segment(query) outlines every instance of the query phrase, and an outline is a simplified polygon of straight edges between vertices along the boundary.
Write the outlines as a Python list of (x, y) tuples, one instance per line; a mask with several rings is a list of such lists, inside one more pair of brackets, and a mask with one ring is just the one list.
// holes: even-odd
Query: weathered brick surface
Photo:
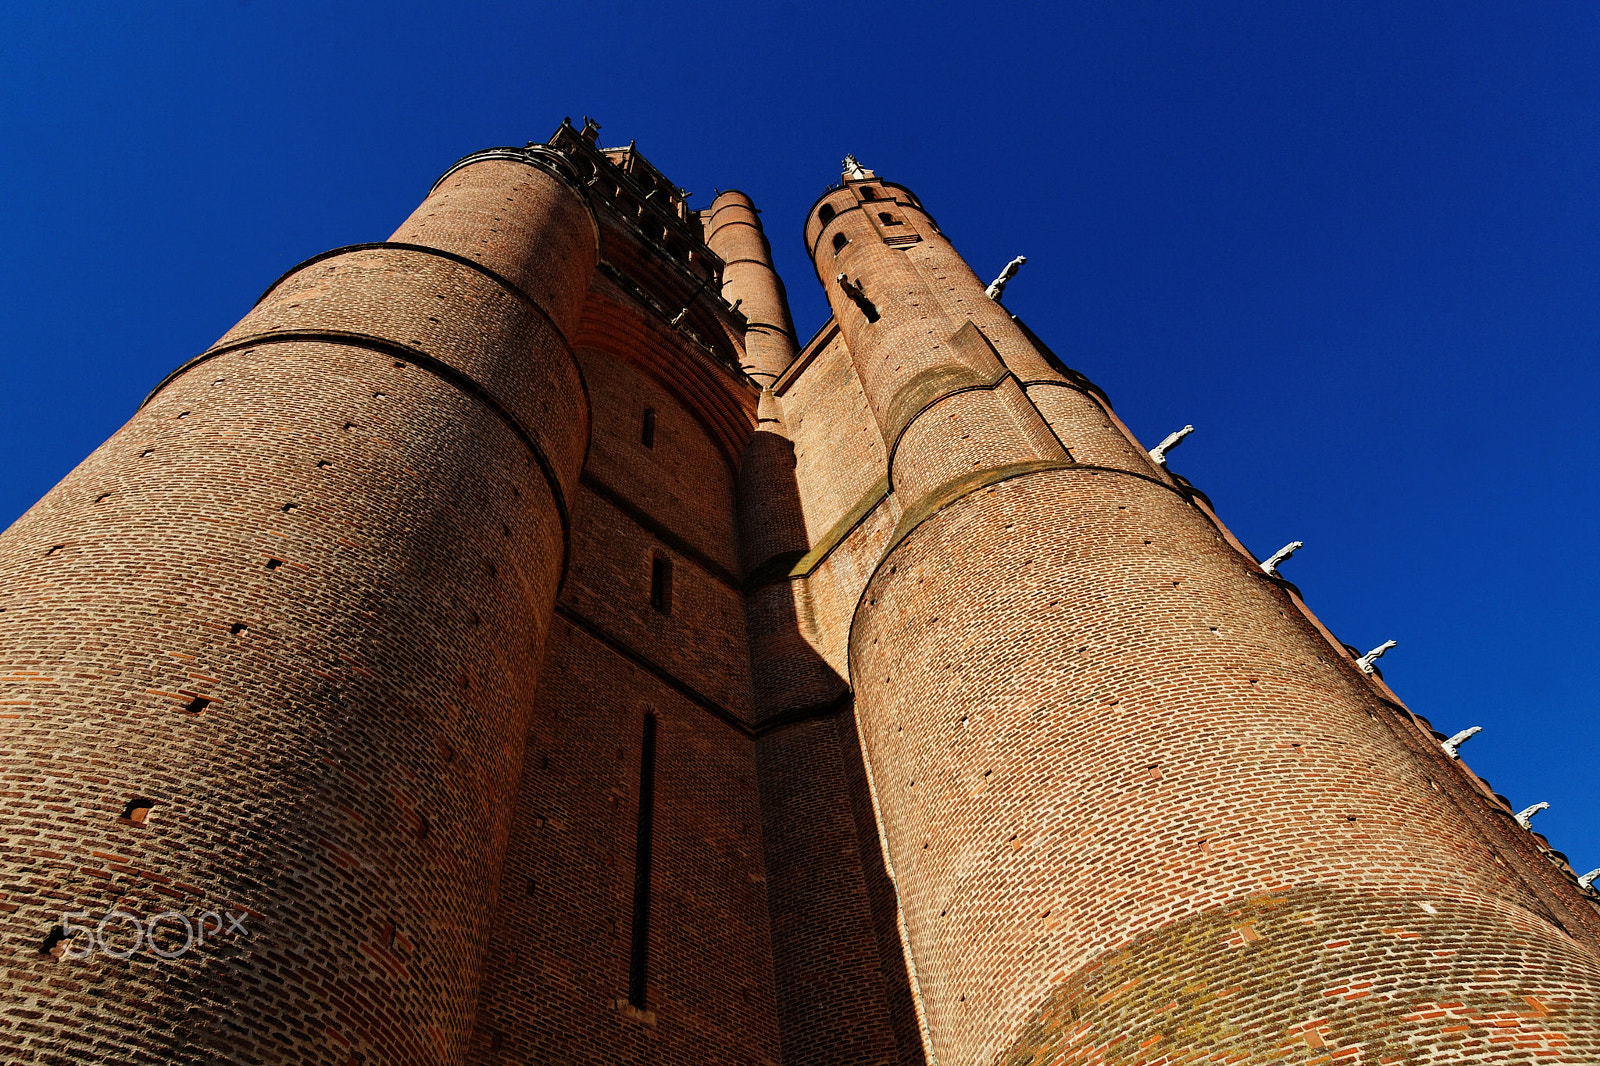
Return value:
[[(1564, 865), (1309, 613), (1293, 588), (1267, 576), (1185, 480), (1153, 463), (1096, 390), (994, 302), (909, 190), (870, 177), (828, 192), (804, 229), (837, 319), (798, 356), (782, 288), (750, 198), (727, 192), (700, 214), (632, 148), (603, 150), (565, 122), (547, 147), (487, 150), (457, 164), (389, 242), (337, 250), (291, 271), (214, 349), (176, 371), (138, 415), (0, 538), (1, 1048), (15, 1062), (463, 1063), (1022, 1064), (1593, 1062), (1600, 1057), (1600, 912)], [(49, 935), (66, 912), (235, 914), (246, 922), (174, 956), (70, 958)], [(646, 721), (656, 738), (652, 800), (640, 791)], [(648, 935), (635, 953), (638, 884), (650, 887)], [(652, 573), (670, 561), (670, 593), (652, 603)], [(114, 919), (108, 945), (131, 941), (131, 919)], [(156, 945), (182, 944), (174, 915)]]
[[(584, 472), (614, 494), (622, 494), (671, 535), (683, 540), (729, 574), (738, 571), (734, 473), (730, 463), (698, 420), (697, 414), (653, 378), (615, 353), (593, 348), (581, 348), (578, 354), (585, 373), (596, 428), (591, 437)], [(641, 442), (645, 410), (654, 410), (654, 441), (648, 448)]]
[[(688, 557), (657, 540), (609, 501), (586, 490), (580, 500), (581, 514), (574, 533), (573, 559), (562, 593), (562, 602), (723, 706), (747, 718), (749, 711), (749, 680), (742, 600), (738, 591)], [(650, 607), (652, 560), (658, 556), (672, 560), (671, 611), (665, 614)]]
[[(1594, 1062), (1593, 999), (1595, 958), (1564, 939), (1534, 936), (1517, 916), (1409, 892), (1379, 896), (1318, 886), (1250, 897), (1162, 927), (1084, 967), (1053, 993), (1002, 1061), (1011, 1062), (1174, 1064), (1206, 1061), (1435, 1063)], [(1196, 956), (1208, 960), (1203, 972), (1189, 962)], [(1167, 966), (1147, 965), (1151, 958), (1164, 958)]]
[(535, 303), (570, 338), (581, 314), (599, 248), (599, 235), (592, 205), (577, 190), (574, 181), (561, 179), (566, 166), (542, 150), (525, 162), (491, 159), (470, 163), (444, 177), (411, 217), (392, 234), (390, 241), (415, 243), (460, 255), (501, 274)]
[(373, 247), (317, 261), (284, 281), (218, 342), (219, 347), (269, 337), (275, 333), (353, 333), (385, 339), (431, 357), (461, 373), (507, 411), (518, 427), (528, 433), (561, 481), (563, 497), (571, 497), (586, 443), (587, 401), (579, 366), (560, 334), (533, 302), (469, 267), (425, 252)]
[[(653, 217), (620, 218), (621, 187), (599, 200), (603, 268), (596, 272), (574, 335), (593, 414), (588, 452), (573, 510), (573, 550), (539, 687), (469, 1062), (486, 1064), (548, 1062), (778, 1063), (777, 1028), (753, 742), (750, 673), (736, 529), (734, 461), (755, 420), (756, 389), (699, 347), (711, 330), (700, 321), (693, 335), (673, 328), (663, 309), (691, 294), (677, 270), (653, 261), (637, 230), (659, 224)], [(644, 715), (657, 720), (650, 901), (644, 1006), (628, 1006)], [(652, 561), (671, 560), (670, 604), (664, 612), (650, 604)], [(654, 411), (653, 440), (643, 442), (644, 411)]]
[[(1107, 412), (1077, 389), (1036, 385), (1054, 433), (1077, 460), (1127, 472), (1025, 458), (1032, 435), (1002, 391), (962, 373), (991, 371), (961, 341), (965, 309), (987, 304), (983, 336), (1020, 377), (1043, 373), (1014, 348), (1022, 330), (996, 317), (977, 277), (938, 252), (943, 242), (929, 226), (909, 253), (874, 237), (853, 185), (825, 197), (836, 218), (808, 224), (824, 279), (838, 266), (859, 282), (882, 318), (873, 323), (835, 283), (828, 290), (868, 401), (894, 449), (894, 481), (905, 515), (854, 616), (849, 670), (934, 1053), (943, 1062), (1189, 1061), (1217, 1053), (1237, 1061), (1278, 1061), (1341, 984), (1297, 919), (1272, 931), (1279, 954), (1250, 981), (1238, 947), (1213, 934), (1230, 916), (1277, 900), (1318, 900), (1319, 921), (1381, 936), (1413, 897), (1438, 902), (1437, 954), (1394, 956), (1374, 1001), (1329, 1022), (1330, 1055), (1359, 1040), (1397, 1061), (1509, 1061), (1514, 1042), (1459, 1041), (1450, 1026), (1413, 1019), (1431, 1003), (1466, 1003), (1474, 1019), (1489, 1017), (1475, 982), (1513, 957), (1528, 959), (1529, 973), (1497, 990), (1563, 1003), (1536, 1024), (1556, 1034), (1526, 1040), (1583, 1062), (1597, 1036), (1594, 940), (1584, 932), (1589, 907), (1534, 852), (1487, 831), (1482, 801), (1460, 789), (1461, 771), (1435, 750), (1419, 750), (1382, 690), (1355, 667), (1164, 472), (1156, 471)], [(1156, 990), (1145, 1015), (1116, 1013), (1117, 996), (1145, 986)], [(1413, 972), (1427, 974), (1426, 995), (1404, 991)], [(835, 259), (830, 240), (836, 231), (850, 237)], [(1266, 935), (1251, 929), (1236, 934), (1247, 947)]]
[[(877, 857), (876, 829), (869, 820), (867, 834), (858, 833), (846, 763), (851, 750), (841, 745), (837, 718), (826, 717), (779, 728), (757, 742), (775, 965), (780, 994), (778, 1008), (785, 1062), (824, 1064), (888, 1064), (902, 1061), (891, 1006), (895, 993), (907, 997), (897, 935), (888, 958), (880, 949), (869, 883), (870, 866)], [(912, 1046), (920, 1053), (920, 1040), (912, 1033)], [(855, 730), (847, 716), (842, 727)]]
[(789, 365), (797, 351), (784, 285), (772, 265), (770, 248), (761, 225), (759, 214), (749, 196), (735, 189), (722, 192), (703, 215), (706, 245), (725, 262), (723, 294), (730, 301), (738, 300), (748, 325), (744, 337), (744, 369), (764, 386), (769, 386)]
[[(8, 1014), (7, 1056), (17, 1061), (347, 1062), (354, 1053), (390, 1062), (449, 1059), (470, 1025), (488, 898), (508, 815), (489, 800), (513, 784), (544, 624), (536, 605), (554, 598), (562, 534), (548, 489), (503, 421), (436, 377), (376, 353), (330, 344), (271, 344), (218, 357), (174, 382), (4, 536), (6, 699), (19, 709), (5, 730), (7, 883), (6, 996), (43, 1017)], [(39, 948), (64, 911), (90, 911), (92, 923), (114, 906), (134, 914), (250, 910), (249, 936), (223, 937), (179, 959), (56, 961)], [(144, 827), (118, 818), (134, 795), (155, 801)]]
[(794, 443), (796, 487), (810, 544), (820, 544), (833, 528), (875, 488), (885, 472), (886, 457), (883, 441), (852, 366), (849, 352), (836, 332), (824, 337), (802, 373), (780, 386), (784, 415), (784, 431)]
[[(4, 765), (13, 799), (0, 813), (12, 874), (7, 883), (7, 1055), (17, 1061), (452, 1062), (473, 1023), (481, 955), (510, 811), (495, 801), (517, 782), (526, 715), (564, 555), (560, 499), (575, 482), (588, 422), (577, 370), (559, 335), (529, 298), (585, 285), (594, 257), (564, 251), (593, 239), (588, 213), (563, 181), (528, 165), (462, 169), (452, 180), (488, 197), (502, 180), (515, 240), (487, 233), (468, 250), (529, 290), (518, 293), (473, 266), (424, 252), (379, 248), (325, 258), (286, 278), (206, 359), (195, 361), (0, 540), (8, 698), (19, 710), (5, 733)], [(164, 910), (248, 913), (248, 934), (224, 935), (177, 957), (58, 959), (40, 950), (64, 912), (87, 911), (91, 923), (114, 907), (144, 919)], [(563, 259), (518, 269), (540, 245), (563, 249)], [(119, 817), (136, 799), (152, 807), (144, 825)]]
[[(535, 707), (498, 912), (485, 965), (485, 994), (470, 1063), (646, 1063), (769, 1065), (779, 1061), (752, 741), (558, 616)], [(627, 1000), (642, 718), (648, 711), (660, 721), (655, 785), (648, 1021), (618, 1005)]]

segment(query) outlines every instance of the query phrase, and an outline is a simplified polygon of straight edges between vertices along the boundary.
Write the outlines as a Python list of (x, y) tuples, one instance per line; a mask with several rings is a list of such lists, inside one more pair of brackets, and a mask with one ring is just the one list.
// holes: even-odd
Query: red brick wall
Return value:
[[(935, 1055), (944, 1062), (1177, 1062), (1215, 1054), (1246, 1062), (1332, 1054), (1399, 1062), (1514, 1061), (1536, 1046), (1583, 1061), (1594, 1054), (1600, 974), (1584, 902), (1529, 849), (1482, 828), (1492, 815), (1461, 786), (1461, 770), (1416, 740), (1385, 696), (1164, 474), (1159, 475), (1102, 408), (1060, 386), (1037, 389), (1055, 435), (1082, 467), (1049, 453), (1016, 386), (985, 387), (982, 352), (960, 341), (969, 309), (997, 354), (1025, 380), (1055, 374), (1016, 355), (1021, 331), (1005, 320), (911, 202), (898, 205), (923, 236), (908, 252), (884, 243), (847, 188), (825, 198), (840, 213), (829, 225), (808, 224), (823, 279), (842, 269), (860, 282), (882, 317), (874, 324), (830, 280), (828, 292), (875, 415), (894, 446), (894, 483), (906, 515), (861, 602), (850, 638), (850, 672)], [(835, 258), (830, 238), (840, 230), (851, 240)]]
[[(1600, 913), (1489, 792), (1232, 537), (1181, 479), (1154, 465), (1089, 384), (1047, 358), (974, 276), (908, 190), (874, 180), (831, 191), (805, 228), (838, 322), (794, 361), (792, 327), (753, 204), (729, 192), (701, 220), (664, 212), (606, 159), (665, 189), (631, 149), (602, 156), (564, 124), (551, 151), (491, 150), (456, 167), (388, 243), (334, 251), (291, 272), (214, 350), (175, 373), (132, 420), (0, 538), (0, 740), (4, 950), (0, 1046), (16, 1061), (424, 1063), (903, 1063), (940, 1063), (1591, 1062), (1600, 1052)], [(42, 951), (63, 913), (242, 913), (247, 931), (215, 935), (174, 959), (58, 958)], [(657, 723), (645, 1005), (628, 1002), (645, 716)], [(650, 603), (653, 561), (671, 560), (670, 610)], [(726, 260), (724, 297), (744, 300), (745, 323), (702, 283)], [(833, 280), (840, 270), (863, 288), (871, 316)], [(700, 220), (711, 249), (684, 246)]]
[[(869, 805), (853, 804), (852, 777), (860, 778), (852, 715), (846, 711), (775, 728), (757, 742), (778, 1007), (784, 1062), (814, 1064), (921, 1063), (921, 1041), (917, 1035), (894, 916), (892, 890), (883, 871)], [(895, 1024), (911, 1018), (911, 1029)]]
[[(555, 494), (573, 482), (587, 424), (576, 368), (555, 330), (526, 298), (466, 263), (414, 251), (369, 248), (317, 261), (284, 282), (208, 358), (192, 364), (0, 539), (7, 686), (5, 765), (10, 797), (0, 816), (11, 872), (5, 892), (8, 1011), (0, 1038), (17, 1061), (456, 1061), (473, 1019), (481, 955), (510, 813), (499, 799), (515, 788), (533, 683), (561, 568), (563, 528)], [(504, 185), (520, 230), (516, 246), (480, 245), (479, 254), (543, 295), (583, 280), (594, 259), (568, 251), (593, 237), (586, 210), (559, 178), (529, 165), (458, 171), (455, 184)], [(91, 925), (113, 907), (145, 919), (163, 910), (245, 912), (247, 932), (215, 937), (178, 958), (57, 960), (39, 949), (62, 912), (89, 911)], [(561, 268), (513, 269), (542, 242), (564, 250)], [(143, 826), (119, 817), (134, 796), (154, 802)]]
[[(690, 1066), (705, 1063), (774, 1066), (779, 1061), (754, 761), (750, 739), (563, 617), (558, 616), (537, 697), (501, 895), (485, 965), (485, 992), (469, 1062), (487, 1064), (657, 1062)], [(627, 1007), (642, 720), (647, 711), (658, 716), (647, 1015)]]
[(769, 387), (795, 357), (797, 347), (783, 283), (772, 266), (770, 247), (762, 229), (759, 213), (750, 198), (742, 192), (731, 190), (722, 192), (702, 216), (707, 246), (725, 262), (722, 292), (727, 301), (739, 301), (748, 326), (744, 338), (745, 370), (764, 387)]
[[(754, 747), (749, 660), (735, 518), (735, 471), (726, 431), (729, 418), (742, 418), (745, 437), (754, 421), (756, 392), (662, 319), (674, 277), (640, 273), (622, 282), (597, 272), (576, 336), (594, 418), (574, 511), (573, 552), (558, 603), (556, 629), (542, 672), (498, 912), (494, 918), (482, 1000), (469, 1063), (493, 1064), (554, 1061), (772, 1064), (779, 1061)], [(657, 720), (648, 976), (643, 1009), (628, 1004), (644, 715)], [(602, 212), (602, 255), (615, 270), (649, 255), (607, 210)], [(652, 560), (672, 560), (670, 610), (661, 612), (650, 603)], [(643, 444), (644, 411), (654, 411), (653, 441)]]

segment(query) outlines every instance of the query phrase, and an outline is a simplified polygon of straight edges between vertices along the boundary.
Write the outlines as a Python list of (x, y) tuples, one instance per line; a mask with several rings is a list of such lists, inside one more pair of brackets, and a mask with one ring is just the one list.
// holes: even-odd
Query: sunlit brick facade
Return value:
[(655, 1064), (1034, 1066), (1189, 1063), (1592, 1063), (1600, 1060), (1600, 907), (1543, 842), (1224, 528), (1203, 495), (1134, 440), (1098, 389), (992, 298), (912, 192), (852, 163), (804, 219), (803, 236), (834, 317), (802, 347), (753, 200), (730, 190), (700, 210), (635, 150), (599, 148), (595, 126), (562, 124), (548, 143), (480, 151), (453, 166), (390, 240), (333, 250), (291, 269), (218, 343), (172, 372), (125, 425), (0, 538), (0, 912), (5, 928), (0, 1046), (14, 1063)]

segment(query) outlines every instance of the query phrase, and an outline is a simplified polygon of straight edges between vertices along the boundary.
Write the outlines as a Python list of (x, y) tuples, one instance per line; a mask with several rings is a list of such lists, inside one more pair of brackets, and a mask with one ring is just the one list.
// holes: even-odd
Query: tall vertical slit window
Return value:
[(670, 614), (672, 593), (672, 559), (657, 555), (652, 561), (650, 599), (650, 606), (665, 616)]
[(633, 919), (630, 960), (628, 1002), (638, 1010), (647, 1009), (648, 952), (653, 829), (653, 805), (657, 720), (655, 715), (647, 713), (644, 718), (639, 782)]
[(653, 408), (646, 408), (643, 414), (641, 428), (641, 444), (647, 448), (653, 448), (655, 436), (657, 419), (657, 411)]

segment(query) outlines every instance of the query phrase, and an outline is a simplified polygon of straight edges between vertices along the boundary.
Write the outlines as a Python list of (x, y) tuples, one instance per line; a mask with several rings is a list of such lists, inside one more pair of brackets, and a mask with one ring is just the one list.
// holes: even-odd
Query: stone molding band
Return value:
[(793, 340), (792, 335), (782, 327), (776, 324), (747, 320), (746, 332), (754, 330), (772, 333)]
[(705, 242), (708, 246), (711, 240), (724, 228), (735, 226), (746, 226), (756, 230), (757, 234), (766, 246), (767, 239), (763, 230), (757, 221), (742, 218), (724, 221), (706, 230)]
[(371, 250), (396, 250), (413, 252), (442, 258), (480, 273), (534, 310), (570, 349), (570, 341), (544, 308), (520, 287), (498, 272), (466, 256), (428, 246), (404, 242), (385, 241), (354, 244), (331, 249), (300, 262), (281, 275), (265, 290), (252, 307), (258, 307), (283, 283), (301, 271), (322, 261), (342, 255)]
[(743, 203), (736, 201), (731, 201), (716, 207), (714, 200), (708, 216), (713, 217), (721, 211), (730, 207), (739, 207), (751, 212), (759, 214), (759, 210), (753, 205), (753, 201), (748, 195), (737, 189), (722, 190), (715, 199), (718, 200), (730, 194), (736, 194), (752, 201), (748, 203)]
[[(893, 440), (888, 443), (886, 454), (886, 469), (892, 485), (894, 461), (900, 441), (912, 425), (923, 415), (943, 401), (961, 393), (979, 391), (993, 391), (1010, 379), (1016, 382), (1026, 397), (1029, 386), (1049, 386), (1066, 388), (1080, 393), (1105, 408), (1109, 415), (1109, 402), (1087, 379), (1082, 385), (1072, 380), (1059, 381), (1047, 380), (1022, 380), (1007, 368), (992, 381), (982, 381), (960, 386), (939, 394), (910, 413), (894, 430)], [(1180, 480), (1182, 488), (1199, 496), (1210, 506), (1210, 500), (1205, 494), (1174, 474), (1174, 480)], [(1046, 425), (1070, 457), (1071, 449), (1059, 436), (1054, 426), (1044, 419)], [(964, 364), (948, 364), (952, 367), (965, 368)]]
[(847, 685), (839, 694), (823, 701), (782, 710), (754, 725), (714, 699), (707, 696), (571, 607), (558, 602), (553, 613), (651, 675), (684, 698), (703, 709), (748, 740), (755, 741), (781, 729), (801, 722), (831, 717), (850, 707), (853, 700), (853, 692)]
[(901, 545), (927, 522), (950, 507), (968, 498), (984, 488), (1014, 479), (1058, 470), (1094, 474), (1104, 473), (1140, 480), (1177, 496), (1193, 506), (1188, 491), (1144, 473), (1065, 460), (1034, 460), (980, 470), (948, 481), (927, 493), (923, 499), (903, 512), (901, 518), (862, 589), (852, 613), (846, 647), (853, 647), (856, 627), (873, 582)]
[(492, 393), (468, 375), (436, 357), (411, 346), (370, 334), (332, 330), (284, 330), (247, 336), (212, 348), (189, 360), (163, 378), (139, 406), (140, 411), (170, 384), (194, 368), (219, 356), (250, 348), (279, 343), (325, 343), (369, 350), (413, 363), (487, 407), (524, 445), (539, 468), (555, 503), (562, 532), (561, 574), (564, 579), (570, 554), (571, 528), (570, 512), (563, 488), (551, 462), (534, 437)]
[(497, 160), (517, 162), (546, 172), (559, 179), (582, 203), (590, 219), (594, 234), (594, 247), (598, 257), (601, 247), (601, 229), (597, 213), (589, 198), (586, 185), (568, 160), (559, 152), (545, 145), (531, 145), (525, 148), (506, 146), (488, 148), (469, 154), (450, 166), (429, 188), (430, 197), (441, 184), (458, 171), (479, 162)]
[(759, 265), (764, 267), (770, 272), (776, 275), (776, 271), (772, 264), (767, 260), (749, 257), (741, 257), (733, 259), (724, 260), (724, 267), (742, 263), (749, 263)]
[(705, 572), (734, 592), (742, 592), (742, 585), (736, 576), (701, 550), (654, 518), (619, 492), (586, 469), (580, 475), (580, 483), (620, 511), (661, 542), (695, 563)]
[(974, 380), (978, 373), (964, 364), (947, 364), (922, 373), (929, 374), (948, 370), (949, 379), (968, 382), (939, 393), (909, 412), (896, 413), (893, 409), (904, 390), (891, 401), (890, 417), (892, 438), (887, 441), (885, 469), (892, 493), (894, 481), (894, 464), (899, 444), (910, 427), (931, 409), (946, 400), (964, 393), (995, 390), (1014, 376), (1009, 370), (1004, 370), (992, 380)]
[(750, 570), (744, 585), (749, 588), (809, 577), (890, 495), (886, 474), (863, 494), (808, 551), (791, 550), (777, 553)]
[[(493, 282), (536, 313), (558, 338), (578, 379), (586, 410), (592, 410), (589, 390), (581, 363), (574, 354), (570, 339), (543, 307), (519, 286), (492, 268), (460, 254), (414, 243), (385, 241), (348, 245), (326, 251), (295, 265), (274, 281), (254, 304), (252, 310), (263, 302), (288, 279), (316, 263), (343, 255), (370, 250), (391, 250), (406, 251), (440, 258), (475, 271)], [(164, 379), (146, 398), (141, 407), (174, 376), (181, 371), (182, 367)], [(586, 462), (590, 442), (586, 437), (584, 455)]]

